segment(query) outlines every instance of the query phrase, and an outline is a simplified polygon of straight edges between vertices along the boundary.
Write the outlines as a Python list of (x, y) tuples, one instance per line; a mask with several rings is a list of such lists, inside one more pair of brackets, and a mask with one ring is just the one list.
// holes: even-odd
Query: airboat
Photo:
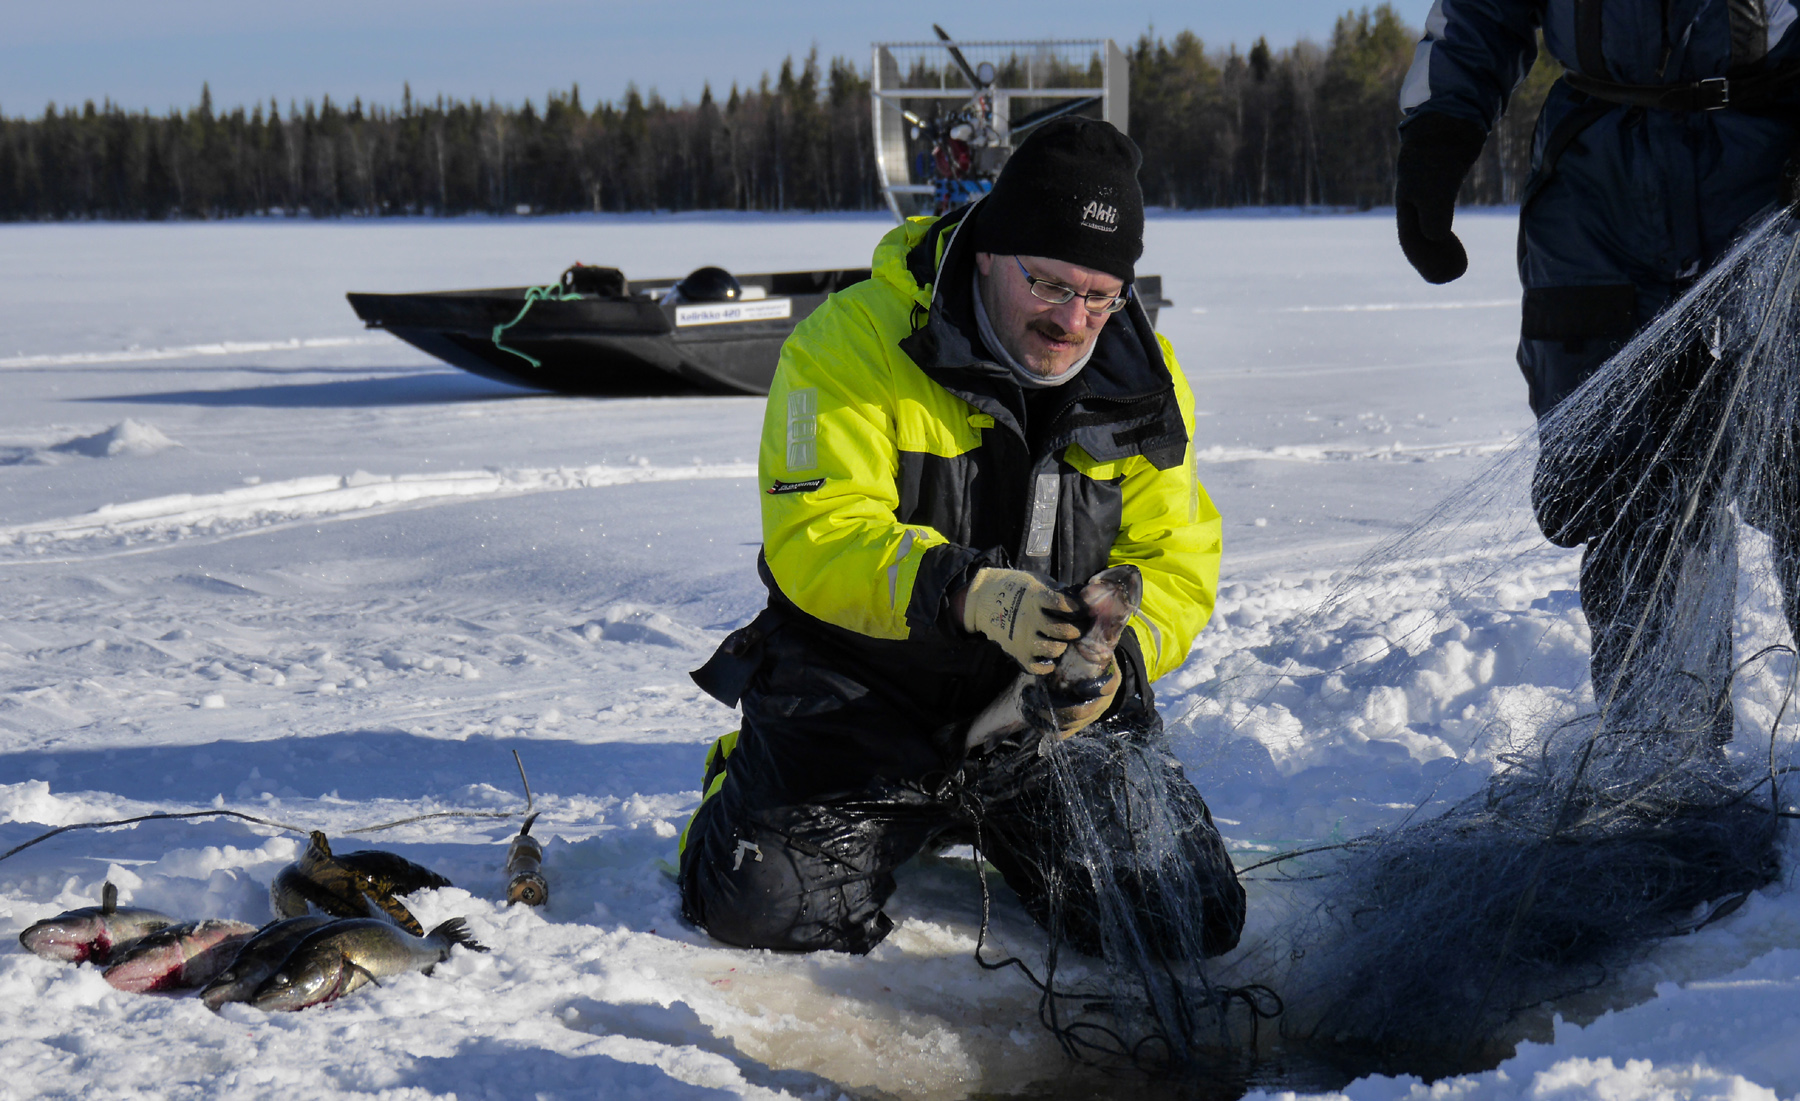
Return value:
[[(740, 274), (706, 266), (679, 278), (628, 280), (618, 269), (575, 265), (549, 286), (391, 294), (349, 293), (348, 302), (368, 328), (382, 329), (445, 362), (477, 375), (529, 389), (584, 395), (767, 394), (783, 342), (798, 324), (835, 292), (870, 277), (868, 268)], [(943, 212), (986, 193), (1017, 140), (1049, 119), (1080, 112), (1127, 128), (1128, 68), (1123, 54), (1111, 39), (1028, 42), (957, 42), (936, 25), (937, 41), (874, 44), (872, 88), (876, 158), (883, 197), (897, 219)], [(1159, 275), (1139, 275), (1133, 290), (1154, 323), (1164, 300)]]

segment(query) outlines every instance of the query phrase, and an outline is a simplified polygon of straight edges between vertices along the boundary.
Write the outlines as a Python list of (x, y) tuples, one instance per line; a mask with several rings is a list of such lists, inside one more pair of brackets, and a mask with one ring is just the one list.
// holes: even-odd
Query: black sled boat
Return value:
[[(680, 280), (627, 280), (615, 269), (575, 265), (555, 285), (406, 294), (347, 294), (351, 306), (368, 327), (382, 329), (434, 356), (471, 373), (526, 388), (581, 395), (628, 396), (699, 394), (767, 394), (782, 344), (797, 324), (835, 292), (870, 277), (868, 268), (733, 275), (718, 268), (701, 268)], [(1154, 322), (1158, 308), (1166, 305), (1159, 276), (1139, 276), (1134, 287)]]
[(406, 294), (347, 294), (351, 306), (368, 327), (382, 329), (451, 364), (477, 375), (528, 388), (585, 395), (765, 394), (771, 381), (782, 341), (832, 292), (870, 277), (867, 268), (732, 276), (717, 268), (702, 268), (681, 280), (627, 281), (617, 270), (576, 265), (556, 285)]

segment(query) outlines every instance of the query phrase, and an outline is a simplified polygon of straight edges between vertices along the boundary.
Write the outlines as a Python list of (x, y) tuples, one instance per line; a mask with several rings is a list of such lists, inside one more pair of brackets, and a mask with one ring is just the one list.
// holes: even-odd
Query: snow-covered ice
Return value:
[[(17, 946), (16, 931), (118, 884), (122, 901), (190, 917), (266, 920), (268, 881), (300, 848), (295, 835), (225, 817), (63, 833), (0, 864), (0, 1097), (962, 1097), (976, 1092), (1091, 1095), (1108, 1087), (1068, 1073), (1023, 979), (972, 963), (981, 897), (966, 864), (925, 859), (902, 871), (894, 935), (866, 959), (727, 950), (682, 922), (667, 865), (697, 791), (703, 748), (734, 721), (686, 677), (720, 637), (755, 613), (757, 398), (587, 400), (531, 394), (461, 373), (356, 323), (342, 293), (547, 283), (576, 259), (660, 277), (715, 263), (740, 271), (859, 266), (888, 222), (873, 216), (0, 226), (0, 852), (62, 824), (221, 808), (327, 831), (344, 847), (390, 847), (458, 884), (411, 899), (425, 926), (459, 915), (492, 954), (457, 953), (431, 975), (404, 975), (326, 1009), (282, 1016), (112, 990), (93, 968), (40, 961)], [(1586, 631), (1575, 603), (1573, 555), (1502, 574), (1406, 682), (1219, 702), (1206, 690), (1220, 664), (1246, 648), (1285, 645), (1315, 668), (1406, 634), (1436, 585), (1433, 561), (1394, 564), (1294, 641), (1339, 572), (1471, 477), (1530, 426), (1512, 350), (1519, 318), (1508, 212), (1459, 215), (1474, 267), (1457, 285), (1428, 288), (1403, 264), (1388, 215), (1152, 217), (1142, 271), (1160, 272), (1173, 307), (1160, 318), (1198, 395), (1201, 475), (1226, 519), (1226, 555), (1218, 611), (1185, 667), (1158, 686), (1160, 706), (1195, 735), (1181, 751), (1241, 857), (1380, 825), (1461, 762), (1485, 770), (1484, 723), (1576, 698), (1583, 689)], [(1344, 1089), (1349, 1098), (1780, 1097), (1800, 1095), (1800, 909), (1785, 879), (1703, 932), (1666, 943), (1496, 1070), (1437, 1083), (1369, 1077)], [(542, 911), (503, 907), (503, 860), (519, 819), (440, 818), (350, 839), (353, 828), (442, 810), (520, 810), (516, 749), (532, 779), (553, 902)], [(1037, 930), (1004, 892), (997, 896), (996, 949), (1032, 953)], [(1494, 554), (1474, 532), (1462, 554)]]

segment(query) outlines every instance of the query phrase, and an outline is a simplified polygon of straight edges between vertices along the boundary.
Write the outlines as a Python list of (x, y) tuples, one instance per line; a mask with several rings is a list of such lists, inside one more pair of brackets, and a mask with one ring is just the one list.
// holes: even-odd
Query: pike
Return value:
[(259, 1009), (293, 1011), (336, 1000), (379, 979), (412, 971), (430, 972), (436, 964), (448, 958), (454, 946), (460, 944), (472, 951), (488, 952), (468, 934), (463, 918), (450, 918), (423, 937), (414, 937), (386, 921), (374, 918), (359, 918), (334, 922), (307, 935), (272, 974), (263, 981), (249, 1001)]
[(300, 859), (279, 871), (270, 888), (271, 909), (277, 917), (292, 917), (317, 912), (340, 918), (355, 918), (385, 915), (415, 937), (423, 935), (424, 929), (397, 896), (428, 888), (451, 886), (450, 880), (399, 856), (379, 850), (362, 850), (335, 857), (326, 834), (314, 830)]
[(78, 908), (35, 923), (20, 934), (20, 942), (29, 951), (43, 958), (75, 962), (92, 961), (98, 964), (106, 963), (116, 949), (159, 929), (174, 924), (174, 918), (148, 909), (117, 907), (117, 887), (109, 881), (103, 885), (101, 906)]
[(521, 902), (534, 907), (547, 904), (549, 892), (547, 882), (540, 870), (543, 854), (541, 842), (529, 835), (529, 831), (537, 816), (534, 812), (524, 822), (519, 833), (509, 847), (505, 868), (510, 878), (507, 889), (507, 900), (509, 905)]
[(301, 940), (318, 929), (337, 920), (331, 916), (310, 914), (277, 920), (266, 925), (240, 946), (234, 960), (199, 991), (199, 999), (210, 1009), (217, 1011), (224, 1003), (248, 1001), (263, 981), (279, 967)]
[(1051, 672), (1040, 676), (1022, 674), (973, 721), (965, 742), (970, 751), (1033, 727), (1048, 736), (1040, 743), (1040, 752), (1048, 749), (1055, 739), (1055, 711), (1099, 698), (1112, 671), (1115, 651), (1131, 616), (1136, 614), (1142, 602), (1142, 575), (1136, 567), (1128, 564), (1103, 569), (1082, 586), (1064, 591), (1077, 598), (1085, 613), (1082, 634), (1058, 657)]
[(130, 992), (146, 992), (185, 989), (204, 985), (228, 965), (240, 945), (256, 932), (255, 926), (239, 921), (209, 919), (166, 926), (145, 936), (123, 949), (102, 975), (113, 987)]

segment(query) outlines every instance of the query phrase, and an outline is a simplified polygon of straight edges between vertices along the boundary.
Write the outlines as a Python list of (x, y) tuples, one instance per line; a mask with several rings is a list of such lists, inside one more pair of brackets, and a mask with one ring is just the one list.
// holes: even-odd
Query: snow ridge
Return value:
[(1517, 440), (1509, 438), (1499, 440), (1456, 442), (1427, 445), (1410, 445), (1397, 442), (1376, 447), (1360, 448), (1337, 446), (1299, 445), (1280, 445), (1270, 448), (1213, 446), (1197, 449), (1196, 460), (1203, 463), (1222, 463), (1261, 460), (1307, 463), (1321, 463), (1375, 461), (1421, 461), (1460, 457), (1482, 457), (1502, 454), (1517, 446)]
[(256, 484), (210, 494), (178, 494), (103, 506), (85, 514), (0, 527), (0, 548), (27, 548), (40, 555), (53, 543), (82, 542), (104, 537), (165, 540), (192, 534), (228, 534), (294, 520), (369, 515), (430, 502), (647, 483), (756, 477), (756, 466), (746, 463), (698, 464), (678, 467), (589, 465), (584, 467), (501, 469), (415, 474), (379, 475), (358, 471), (348, 475), (321, 475)]
[(184, 346), (146, 349), (134, 347), (110, 352), (56, 353), (0, 357), (0, 369), (112, 364), (237, 355), (283, 351), (340, 348), (391, 343), (392, 337), (384, 336), (312, 338), (291, 338), (285, 341), (217, 342)]

